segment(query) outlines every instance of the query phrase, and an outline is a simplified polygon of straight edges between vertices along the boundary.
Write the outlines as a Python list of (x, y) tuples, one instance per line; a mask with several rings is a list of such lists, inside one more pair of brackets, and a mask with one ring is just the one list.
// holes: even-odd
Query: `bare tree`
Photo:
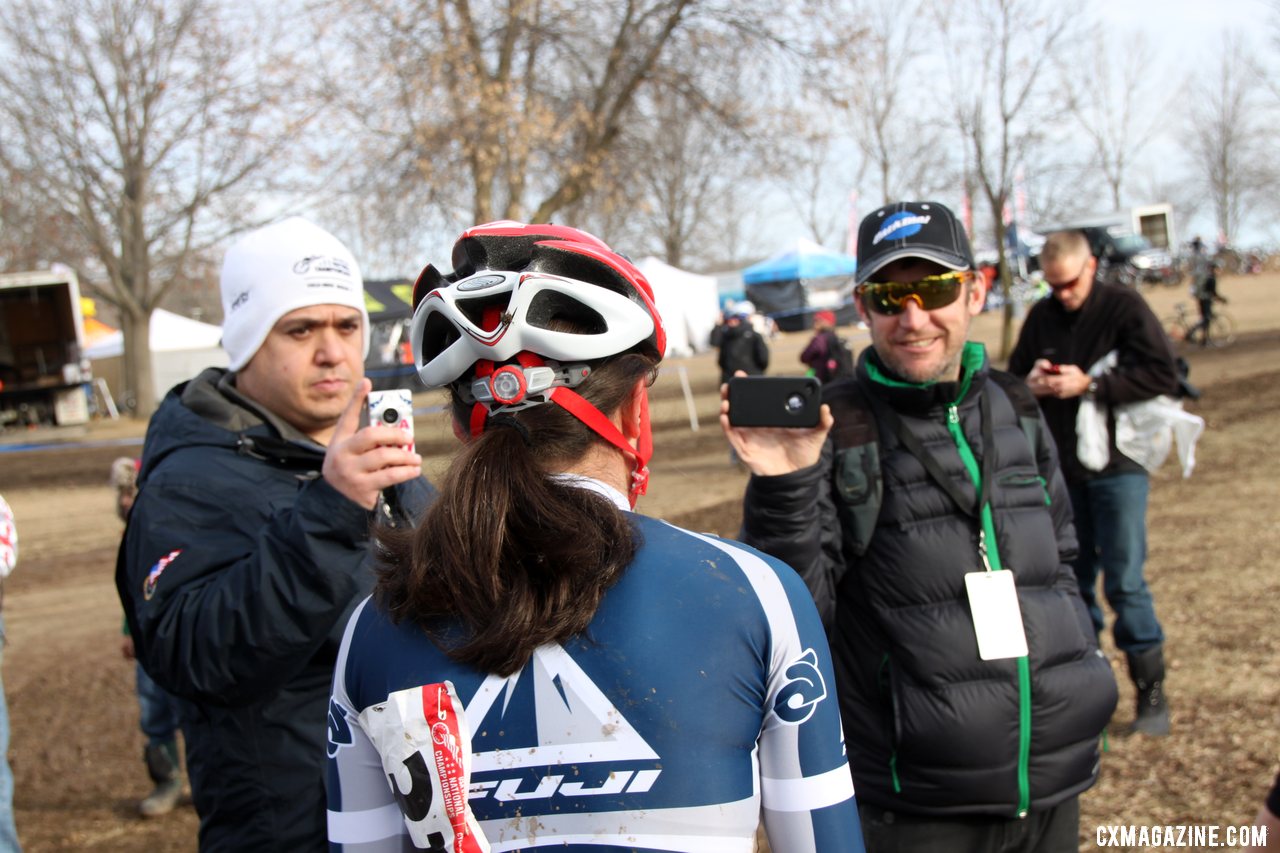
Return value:
[(91, 253), (88, 246), (80, 239), (72, 217), (59, 207), (49, 204), (29, 175), (22, 170), (14, 168), (0, 160), (0, 271), (15, 271), (43, 269), (56, 262), (75, 268), (83, 268)]
[(1124, 183), (1134, 160), (1161, 129), (1160, 117), (1167, 112), (1167, 105), (1153, 99), (1150, 92), (1155, 64), (1150, 44), (1141, 33), (1124, 34), (1121, 48), (1109, 39), (1106, 31), (1098, 27), (1083, 41), (1087, 46), (1083, 63), (1075, 54), (1060, 58), (1066, 103), (1078, 122), (1076, 126), (1092, 143), (1094, 165), (1108, 184), (1112, 209), (1122, 209)]
[(875, 178), (875, 189), (865, 194), (869, 204), (877, 205), (908, 197), (931, 197), (935, 192), (954, 182), (954, 165), (948, 162), (951, 152), (946, 142), (948, 127), (935, 119), (937, 111), (919, 108), (933, 99), (933, 94), (911, 81), (928, 78), (923, 65), (923, 37), (928, 25), (922, 14), (926, 0), (903, 3), (892, 0), (870, 0), (861, 10), (859, 20), (867, 29), (859, 50), (846, 52), (856, 78), (845, 94), (843, 104), (849, 117), (852, 135), (864, 160), (863, 168)]
[(1238, 36), (1225, 36), (1218, 69), (1213, 77), (1191, 87), (1189, 118), (1189, 149), (1195, 169), (1211, 201), (1218, 233), (1228, 239), (1235, 239), (1248, 207), (1272, 194), (1280, 181), (1280, 172), (1273, 161), (1269, 138), (1269, 123), (1264, 120), (1264, 105), (1261, 101), (1261, 79), (1257, 65)]
[[(125, 340), (125, 377), (135, 396), (137, 414), (149, 414), (155, 407), (149, 340), (150, 315), (175, 286), (191, 275), (192, 260), (255, 212), (248, 191), (267, 193), (276, 185), (263, 174), (293, 144), (316, 109), (292, 81), (299, 79), (297, 63), (289, 58), (289, 41), (253, 16), (253, 8), (210, 0), (13, 0), (0, 6), (0, 49), (7, 59), (0, 67), (0, 165), (29, 176), (31, 191), (52, 211), (70, 220), (92, 255), (83, 276), (120, 312)], [(302, 150), (290, 149), (293, 162), (306, 161)]]
[(709, 57), (710, 48), (739, 51), (754, 48), (754, 61), (787, 53), (790, 34), (782, 32), (778, 7), (756, 0), (735, 4), (696, 0), (625, 0), (612, 4), (534, 0), (332, 0), (339, 14), (333, 24), (345, 39), (364, 46), (337, 83), (356, 93), (347, 103), (362, 128), (369, 128), (365, 160), (450, 216), (478, 221), (504, 217), (544, 221), (581, 203), (598, 190), (614, 153), (623, 146), (660, 153), (659, 145), (641, 145), (636, 137), (658, 131), (637, 110), (657, 90), (681, 92), (684, 106), (703, 115), (715, 115), (716, 99), (688, 96), (703, 89), (698, 75), (718, 72), (717, 64), (680, 62), (684, 54)]
[(760, 70), (744, 68), (748, 64), (723, 37), (707, 36), (663, 64), (661, 85), (649, 85), (637, 94), (626, 132), (604, 159), (599, 179), (579, 203), (563, 209), (562, 214), (572, 221), (597, 228), (616, 244), (642, 248), (675, 266), (703, 265), (726, 250), (724, 214), (734, 195), (751, 193), (759, 187), (777, 140), (752, 96), (760, 91)]
[(937, 19), (946, 47), (951, 95), (957, 126), (971, 149), (973, 174), (989, 206), (1005, 302), (1000, 358), (1007, 358), (1013, 344), (1012, 275), (1006, 258), (1004, 211), (1010, 201), (1016, 165), (1027, 160), (1032, 145), (1038, 140), (1039, 101), (1047, 92), (1049, 60), (1074, 24), (1077, 12), (1069, 7), (1039, 3), (1032, 0), (970, 0), (963, 4), (942, 4)]
[(812, 239), (826, 246), (844, 224), (839, 205), (846, 199), (849, 188), (859, 185), (864, 169), (859, 169), (854, 175), (841, 165), (833, 150), (842, 139), (832, 128), (823, 126), (823, 118), (816, 115), (792, 130), (792, 136), (785, 150), (778, 153), (779, 162), (771, 170)]

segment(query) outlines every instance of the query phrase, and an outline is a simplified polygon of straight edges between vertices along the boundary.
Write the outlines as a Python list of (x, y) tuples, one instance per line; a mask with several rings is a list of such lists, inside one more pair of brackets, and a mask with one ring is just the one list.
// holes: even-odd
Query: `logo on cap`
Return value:
[(929, 223), (931, 219), (931, 215), (919, 215), (906, 212), (900, 212), (886, 219), (872, 240), (873, 246), (888, 238), (897, 239), (904, 239), (919, 233), (923, 226)]
[(312, 255), (301, 259), (293, 265), (293, 271), (300, 276), (309, 273), (333, 273), (344, 276), (351, 276), (350, 266), (341, 258)]

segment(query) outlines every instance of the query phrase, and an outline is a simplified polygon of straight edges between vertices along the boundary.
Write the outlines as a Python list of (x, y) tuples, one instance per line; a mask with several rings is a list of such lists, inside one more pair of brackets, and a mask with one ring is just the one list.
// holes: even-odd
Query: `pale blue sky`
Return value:
[[(1275, 67), (1272, 57), (1277, 53), (1277, 40), (1280, 36), (1280, 15), (1276, 0), (1100, 0), (1093, 6), (1097, 17), (1112, 26), (1115, 33), (1142, 32), (1154, 53), (1156, 67), (1167, 72), (1155, 78), (1155, 88), (1162, 96), (1174, 98), (1185, 83), (1199, 73), (1210, 75), (1217, 73), (1225, 41), (1229, 35), (1237, 39), (1257, 59)], [(1168, 169), (1172, 172), (1166, 178), (1185, 171), (1185, 157), (1178, 148), (1176, 131), (1153, 142), (1136, 164), (1140, 170)], [(1270, 226), (1270, 217), (1248, 221), (1234, 239), (1243, 245), (1280, 239), (1280, 233), (1257, 225), (1263, 221)], [(1215, 233), (1209, 209), (1204, 209), (1186, 222), (1177, 223), (1179, 238), (1183, 240), (1198, 232), (1208, 236)]]

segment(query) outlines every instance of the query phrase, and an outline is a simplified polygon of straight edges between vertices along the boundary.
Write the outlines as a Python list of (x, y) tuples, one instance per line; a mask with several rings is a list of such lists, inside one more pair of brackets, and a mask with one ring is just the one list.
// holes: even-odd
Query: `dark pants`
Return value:
[(1145, 473), (1127, 473), (1092, 479), (1068, 486), (1079, 544), (1079, 554), (1074, 566), (1082, 597), (1091, 614), (1096, 630), (1100, 633), (1104, 627), (1103, 614), (1098, 602), (1096, 589), (1098, 574), (1103, 575), (1103, 592), (1116, 617), (1113, 630), (1116, 647), (1125, 652), (1139, 652), (1161, 644), (1165, 636), (1154, 612), (1154, 603), (1144, 576), (1144, 567), (1147, 554), (1146, 519), (1149, 478)]
[(1079, 813), (1078, 798), (1074, 797), (1047, 811), (1033, 812), (1024, 818), (926, 816), (887, 811), (870, 805), (858, 805), (867, 853), (1074, 853), (1078, 851)]
[(136, 687), (140, 710), (140, 726), (151, 746), (174, 742), (180, 724), (177, 701), (153, 681), (139, 663), (136, 668)]
[(1208, 343), (1209, 327), (1214, 315), (1213, 306), (1214, 299), (1210, 297), (1197, 298), (1201, 320), (1188, 334), (1188, 340), (1194, 340), (1198, 334), (1201, 343)]

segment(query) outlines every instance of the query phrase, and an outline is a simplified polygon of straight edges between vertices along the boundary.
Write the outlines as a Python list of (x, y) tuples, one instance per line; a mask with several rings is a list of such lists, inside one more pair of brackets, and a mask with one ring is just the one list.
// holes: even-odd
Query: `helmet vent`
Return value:
[(456, 326), (442, 314), (432, 313), (427, 317), (424, 329), (421, 349), (425, 361), (434, 358), (445, 350), (461, 337), (460, 333)]
[(543, 290), (536, 294), (531, 300), (526, 310), (526, 321), (532, 326), (553, 331), (572, 331), (579, 334), (594, 335), (608, 333), (608, 324), (602, 315), (583, 303), (561, 292), (549, 290)]
[(472, 298), (455, 298), (455, 304), (457, 308), (472, 324), (481, 329), (485, 329), (484, 319), (487, 308), (497, 305), (505, 313), (510, 301), (510, 292), (503, 292), (498, 294), (477, 296)]

